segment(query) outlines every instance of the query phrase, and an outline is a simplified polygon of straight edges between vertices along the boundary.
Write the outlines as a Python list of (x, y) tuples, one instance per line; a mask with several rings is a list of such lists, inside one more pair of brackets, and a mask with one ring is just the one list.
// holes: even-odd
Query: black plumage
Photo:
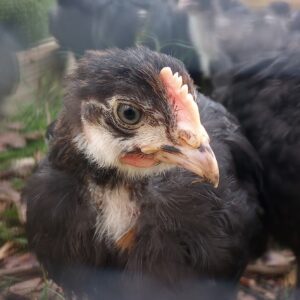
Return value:
[(216, 92), (217, 96), (230, 111), (237, 116), (244, 128), (246, 134), (259, 154), (264, 166), (264, 185), (268, 203), (269, 224), (275, 238), (284, 245), (292, 248), (299, 259), (300, 253), (300, 221), (299, 217), (300, 201), (300, 123), (300, 53), (298, 49), (286, 49), (278, 54), (274, 55), (237, 69), (230, 84)]
[[(101, 55), (93, 51), (85, 56), (68, 82), (64, 107), (54, 127), (48, 155), (30, 180), (23, 193), (23, 198), (28, 204), (28, 217), (27, 230), (30, 245), (51, 278), (69, 290), (88, 293), (98, 299), (104, 286), (93, 280), (94, 272), (112, 270), (125, 272), (141, 279), (147, 276), (172, 285), (199, 279), (209, 279), (211, 288), (217, 282), (223, 280), (235, 285), (249, 260), (263, 245), (263, 215), (259, 192), (261, 166), (255, 152), (240, 131), (238, 123), (222, 106), (197, 93), (189, 76), (180, 62), (174, 58), (142, 48), (126, 50), (113, 50)], [(154, 139), (160, 135), (159, 128), (164, 128), (171, 139), (171, 131), (177, 127), (172, 108), (165, 100), (165, 91), (159, 78), (160, 70), (166, 66), (179, 73), (191, 93), (196, 97), (202, 123), (210, 137), (210, 144), (216, 156), (220, 172), (219, 186), (215, 189), (210, 183), (200, 182), (198, 176), (182, 168), (167, 169), (162, 172), (153, 170), (145, 175), (131, 176), (119, 169), (119, 164), (107, 166), (106, 162), (118, 146), (144, 142), (149, 131), (140, 136), (137, 129), (128, 132), (112, 120), (113, 111), (105, 111), (115, 96), (122, 97), (142, 110)], [(121, 202), (116, 204), (119, 217), (111, 224), (120, 226), (122, 203), (126, 201), (126, 193), (138, 209), (134, 223), (124, 237), (117, 241), (113, 239), (109, 230), (98, 234), (107, 218), (106, 194), (109, 202), (116, 201), (112, 193), (120, 190), (126, 192), (120, 196)], [(96, 154), (102, 151), (108, 135), (114, 137), (102, 160), (102, 166), (98, 164), (94, 156), (86, 155), (85, 151), (89, 146), (75, 143), (85, 130), (84, 119), (89, 121), (100, 132), (104, 130), (105, 134), (97, 143), (99, 147)], [(162, 150), (177, 154), (174, 147), (169, 146)], [(201, 146), (195, 153), (207, 150)], [(80, 271), (74, 271), (77, 266)]]

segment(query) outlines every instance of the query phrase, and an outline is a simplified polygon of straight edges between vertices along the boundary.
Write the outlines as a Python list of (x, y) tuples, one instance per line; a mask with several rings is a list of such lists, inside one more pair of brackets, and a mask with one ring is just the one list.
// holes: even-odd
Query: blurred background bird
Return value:
[(63, 50), (71, 50), (75, 55), (79, 57), (87, 50), (95, 49), (100, 50), (104, 50), (114, 46), (122, 49), (133, 46), (138, 44), (146, 46), (153, 50), (172, 55), (184, 62), (189, 72), (195, 81), (200, 85), (202, 77), (197, 55), (192, 45), (188, 34), (187, 17), (185, 13), (178, 10), (176, 4), (176, 0), (151, 0), (130, 0), (126, 1), (114, 0), (102, 0), (90, 1), (82, 0), (74, 1), (60, 0), (57, 5), (50, 13), (50, 28), (51, 32), (58, 41)]
[[(300, 163), (300, 104), (299, 100), (300, 86), (300, 51), (295, 49), (287, 50), (281, 52), (236, 69), (231, 82), (223, 88), (215, 90), (216, 99), (220, 100), (231, 112), (237, 116), (244, 128), (245, 133), (259, 154), (264, 166), (264, 188), (268, 203), (269, 224), (272, 233), (276, 240), (294, 250), (298, 258), (300, 254), (300, 223), (297, 211), (300, 209), (300, 189), (299, 185)], [(300, 286), (299, 275), (298, 273), (298, 286)]]
[[(95, 270), (123, 270), (141, 279), (148, 276), (162, 283), (174, 284), (179, 288), (182, 283), (199, 278), (207, 279), (214, 285), (225, 280), (232, 288), (229, 294), (223, 294), (224, 299), (231, 297), (238, 281), (248, 261), (264, 248), (264, 215), (260, 195), (260, 180), (261, 165), (256, 153), (242, 134), (236, 121), (223, 107), (198, 93), (182, 63), (171, 57), (142, 48), (127, 50), (113, 50), (104, 53), (90, 52), (79, 62), (79, 66), (69, 78), (64, 106), (53, 129), (49, 153), (25, 189), (23, 198), (27, 205), (27, 229), (30, 245), (51, 277), (68, 290), (89, 294), (97, 298), (102, 289), (97, 284), (86, 291), (80, 290), (89, 285)], [(75, 266), (90, 268), (91, 273), (69, 272)]]
[(266, 56), (272, 55), (285, 48), (287, 44), (291, 41), (291, 28), (295, 27), (297, 16), (293, 14), (289, 4), (283, 1), (276, 1), (264, 9), (258, 11), (249, 9), (246, 5), (239, 1), (226, 1), (226, 6), (223, 1), (217, 0), (208, 1), (204, 0), (179, 0), (179, 8), (187, 13), (189, 21), (189, 33), (193, 44), (199, 55), (201, 68), (205, 77), (210, 78), (213, 82), (219, 79), (220, 74), (224, 77), (230, 78), (229, 74), (232, 69), (239, 65), (253, 61), (256, 61)]
[[(229, 11), (221, 10), (218, 1), (207, 2), (201, 1), (182, 1), (181, 5), (188, 11), (193, 26), (190, 31), (196, 48), (202, 53), (207, 53), (202, 59), (206, 56), (207, 74), (213, 81), (214, 88), (212, 92), (214, 99), (223, 103), (240, 121), (246, 135), (259, 154), (263, 164), (264, 172), (264, 190), (268, 204), (267, 209), (269, 226), (275, 240), (283, 245), (291, 247), (294, 251), (297, 258), (300, 254), (300, 225), (297, 212), (300, 208), (300, 191), (299, 187), (300, 159), (299, 153), (300, 131), (300, 104), (299, 99), (300, 77), (299, 27), (298, 25), (299, 13), (292, 10), (288, 3), (281, 1), (275, 2), (259, 13), (240, 10), (234, 18), (229, 18)], [(204, 14), (210, 14), (214, 21), (202, 28), (211, 39), (203, 40), (204, 35), (198, 36), (196, 29), (196, 22), (201, 28), (200, 16)], [(203, 3), (209, 3), (207, 10), (203, 10)], [(224, 23), (218, 24), (224, 18)], [(298, 287), (300, 283), (298, 274)]]

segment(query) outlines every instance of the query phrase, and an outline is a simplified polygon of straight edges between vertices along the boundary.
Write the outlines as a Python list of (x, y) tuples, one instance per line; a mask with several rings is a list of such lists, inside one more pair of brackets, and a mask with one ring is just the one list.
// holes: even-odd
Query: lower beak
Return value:
[(200, 148), (196, 149), (186, 146), (162, 146), (158, 151), (157, 147), (153, 152), (150, 147), (141, 150), (146, 154), (153, 153), (155, 160), (169, 164), (177, 165), (198, 175), (205, 181), (212, 183), (216, 188), (219, 183), (219, 170), (217, 161), (213, 151), (208, 143), (206, 144), (202, 144)]

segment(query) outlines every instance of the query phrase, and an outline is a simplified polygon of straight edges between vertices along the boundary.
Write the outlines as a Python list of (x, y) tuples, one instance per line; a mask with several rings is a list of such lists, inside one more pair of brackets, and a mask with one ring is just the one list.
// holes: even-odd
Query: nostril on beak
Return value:
[(179, 130), (178, 134), (180, 139), (184, 141), (185, 143), (194, 148), (199, 148), (201, 144), (201, 142), (197, 136), (193, 133), (191, 131), (185, 130)]
[(212, 151), (211, 147), (209, 147), (205, 145), (201, 145), (199, 148), (199, 151), (203, 153), (206, 152), (211, 153), (209, 154), (214, 155), (213, 151)]

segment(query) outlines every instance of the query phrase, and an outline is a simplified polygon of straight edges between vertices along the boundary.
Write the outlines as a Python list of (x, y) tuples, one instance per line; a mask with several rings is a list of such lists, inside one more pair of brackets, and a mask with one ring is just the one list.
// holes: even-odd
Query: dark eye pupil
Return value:
[(124, 123), (128, 125), (135, 125), (140, 122), (141, 116), (141, 112), (136, 108), (132, 106), (125, 104), (120, 104), (117, 109), (118, 118)]
[(124, 110), (124, 117), (129, 120), (131, 121), (135, 120), (136, 116), (136, 112), (131, 108), (127, 108), (129, 109)]

